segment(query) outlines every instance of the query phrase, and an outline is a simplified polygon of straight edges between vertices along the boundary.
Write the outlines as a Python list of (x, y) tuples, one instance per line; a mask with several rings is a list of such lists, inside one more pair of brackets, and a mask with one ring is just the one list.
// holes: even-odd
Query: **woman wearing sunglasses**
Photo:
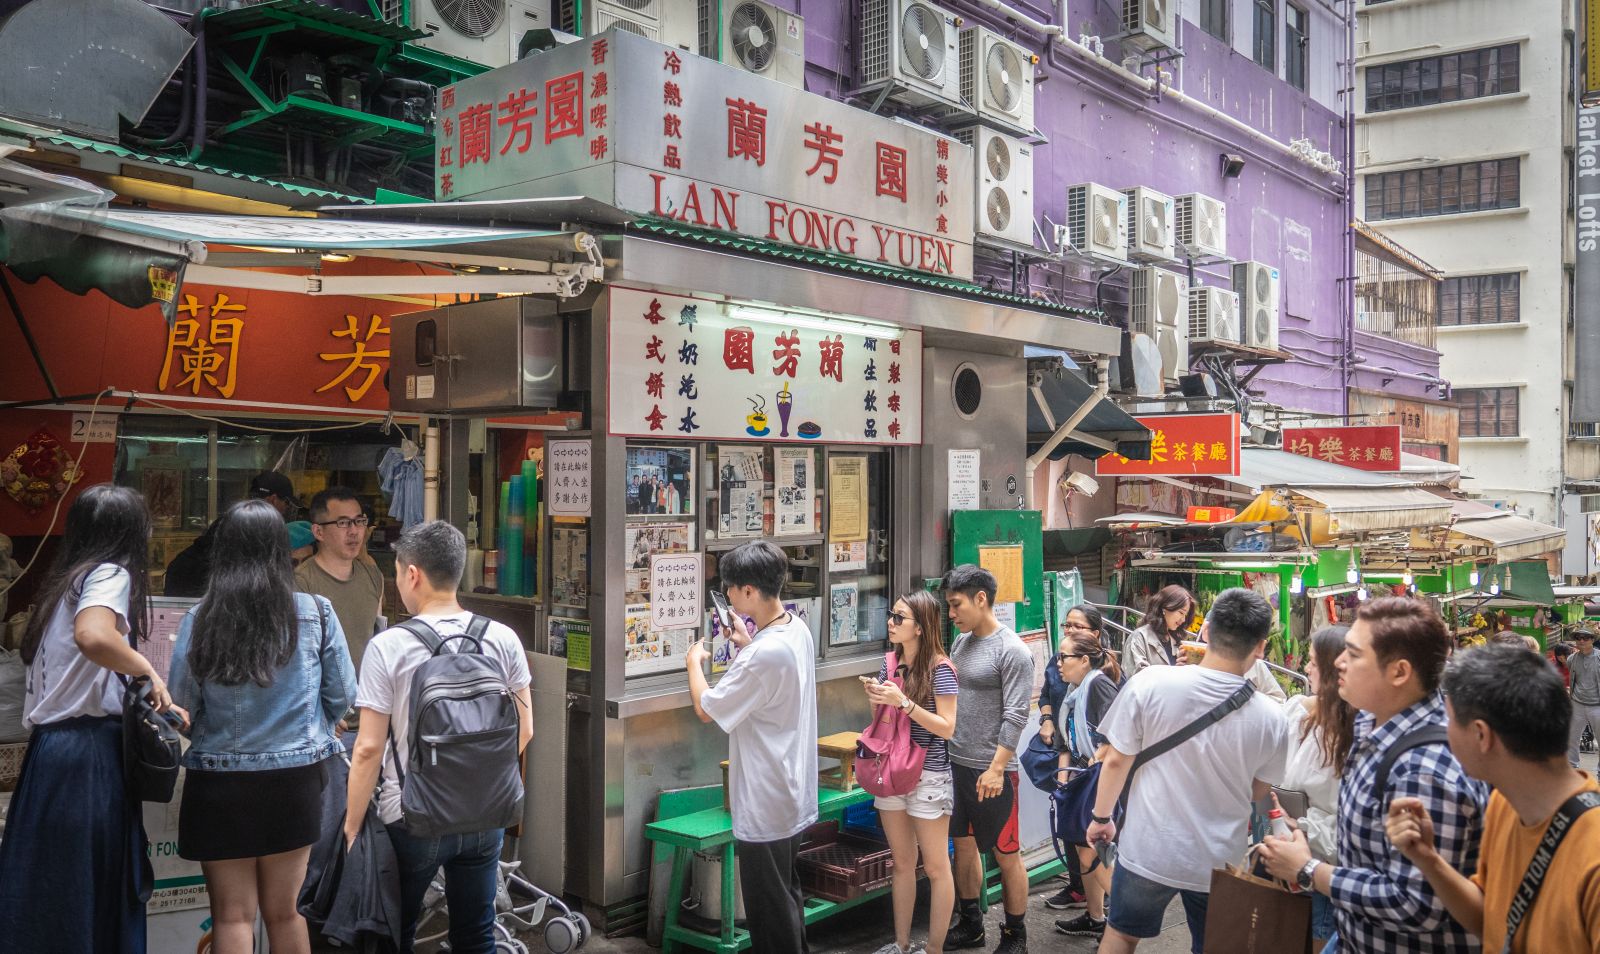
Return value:
[[(1062, 740), (1061, 769), (1076, 768), (1085, 770), (1073, 785), (1083, 787), (1071, 803), (1085, 807), (1093, 806), (1098, 766), (1108, 741), (1098, 731), (1100, 723), (1117, 696), (1122, 674), (1115, 654), (1102, 647), (1098, 625), (1091, 629), (1088, 615), (1076, 608), (1069, 612), (1056, 662), (1058, 672), (1070, 689), (1057, 714), (1059, 736)], [(1105, 929), (1105, 898), (1111, 882), (1110, 872), (1086, 843), (1069, 838), (1074, 843), (1087, 901), (1087, 912), (1075, 918), (1056, 920), (1057, 931), (1072, 936), (1102, 937)], [(1081, 833), (1075, 820), (1068, 818), (1068, 827)], [(1063, 780), (1072, 773), (1062, 772)]]
[(894, 859), (892, 890), (895, 941), (880, 948), (876, 954), (909, 954), (911, 922), (916, 899), (918, 850), (930, 887), (928, 954), (941, 954), (954, 905), (954, 885), (948, 852), (949, 824), (954, 798), (947, 744), (955, 729), (958, 686), (956, 674), (942, 646), (940, 606), (929, 592), (915, 591), (897, 600), (888, 616), (888, 633), (903, 690), (890, 681), (887, 659), (876, 680), (865, 685), (869, 703), (906, 709), (910, 720), (910, 740), (926, 751), (921, 779), (910, 795), (875, 798), (875, 804)]

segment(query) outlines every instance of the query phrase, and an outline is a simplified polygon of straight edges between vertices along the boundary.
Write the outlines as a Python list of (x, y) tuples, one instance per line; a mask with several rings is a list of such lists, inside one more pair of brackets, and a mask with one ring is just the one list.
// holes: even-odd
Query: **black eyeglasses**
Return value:
[(1090, 658), (1090, 654), (1060, 652), (1056, 658), (1058, 662), (1069, 658)]
[(891, 611), (886, 615), (889, 622), (895, 625), (901, 625), (910, 620), (910, 616), (893, 611)]
[(322, 527), (335, 526), (342, 531), (347, 531), (353, 528), (365, 529), (369, 522), (366, 516), (360, 516), (355, 518), (343, 517), (333, 520), (317, 522), (316, 525)]

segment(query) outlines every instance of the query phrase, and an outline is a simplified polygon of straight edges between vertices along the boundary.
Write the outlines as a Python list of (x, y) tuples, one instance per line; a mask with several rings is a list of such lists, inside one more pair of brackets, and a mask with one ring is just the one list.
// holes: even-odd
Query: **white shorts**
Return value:
[(881, 811), (903, 811), (913, 818), (934, 820), (951, 813), (954, 803), (952, 777), (949, 770), (941, 771), (924, 771), (915, 789), (907, 795), (874, 797), (874, 806)]

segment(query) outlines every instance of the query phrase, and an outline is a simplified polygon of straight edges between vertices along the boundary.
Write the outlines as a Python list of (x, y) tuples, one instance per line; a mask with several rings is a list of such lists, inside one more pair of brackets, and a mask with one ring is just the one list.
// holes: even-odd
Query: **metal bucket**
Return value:
[[(721, 848), (707, 852), (695, 852), (692, 866), (692, 879), (688, 897), (682, 902), (684, 911), (697, 917), (716, 922), (721, 922), (721, 885), (723, 852)], [(734, 890), (735, 922), (744, 922), (746, 915), (737, 863), (735, 860)]]

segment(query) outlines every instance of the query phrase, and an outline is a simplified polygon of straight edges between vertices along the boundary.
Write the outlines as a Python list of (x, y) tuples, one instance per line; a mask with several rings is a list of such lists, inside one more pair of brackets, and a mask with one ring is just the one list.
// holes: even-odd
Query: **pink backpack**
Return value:
[[(926, 750), (910, 738), (910, 717), (904, 710), (889, 706), (874, 706), (874, 720), (862, 733), (858, 741), (855, 768), (856, 779), (862, 787), (875, 796), (903, 796), (915, 790), (923, 771)], [(896, 654), (892, 651), (885, 654), (885, 665), (889, 681), (904, 691), (904, 682), (896, 672)]]

